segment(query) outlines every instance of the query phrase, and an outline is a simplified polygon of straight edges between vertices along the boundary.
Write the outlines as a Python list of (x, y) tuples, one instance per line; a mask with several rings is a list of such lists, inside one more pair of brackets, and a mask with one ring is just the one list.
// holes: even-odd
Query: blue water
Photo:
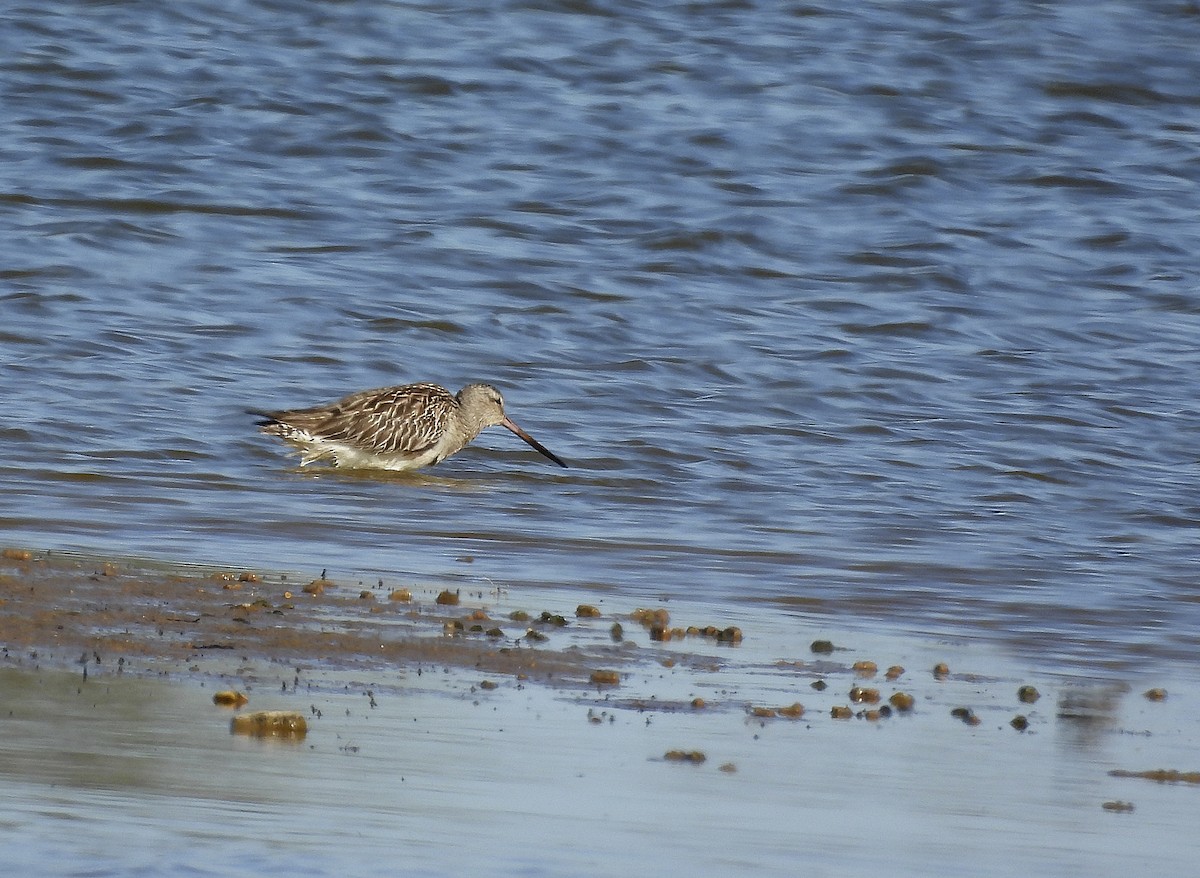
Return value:
[[(994, 639), (1040, 663), (1144, 667), (1194, 657), (1200, 642), (1200, 458), (1199, 121), (1200, 19), (1191, 3), (823, 3), (452, 2), (198, 3), (38, 3), (0, 9), (0, 440), (0, 536), (7, 543), (243, 567), (261, 565), (408, 582), (422, 577), (762, 606), (765, 621), (807, 614)], [(572, 465), (560, 471), (503, 430), (415, 478), (372, 478), (297, 468), (285, 449), (258, 435), (245, 409), (308, 406), (363, 388), (414, 381), (497, 383), (516, 421)]]

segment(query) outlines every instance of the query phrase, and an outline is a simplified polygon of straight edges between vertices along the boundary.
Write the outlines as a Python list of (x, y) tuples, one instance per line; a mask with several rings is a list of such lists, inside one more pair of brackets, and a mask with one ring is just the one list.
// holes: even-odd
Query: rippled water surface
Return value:
[[(903, 628), (991, 636), (1041, 662), (1139, 666), (1193, 655), (1200, 644), (1198, 462), (1200, 123), (1200, 17), (1192, 3), (839, 3), (441, 2), (251, 3), (10, 3), (0, 14), (0, 439), (0, 522), (6, 542), (193, 561), (354, 572), (398, 582), (424, 576), (764, 605), (764, 610), (878, 618)], [(560, 471), (500, 429), (436, 469), (397, 479), (306, 469), (256, 430), (246, 410), (318, 403), (355, 389), (417, 380), (497, 383), (515, 420), (572, 464)]]

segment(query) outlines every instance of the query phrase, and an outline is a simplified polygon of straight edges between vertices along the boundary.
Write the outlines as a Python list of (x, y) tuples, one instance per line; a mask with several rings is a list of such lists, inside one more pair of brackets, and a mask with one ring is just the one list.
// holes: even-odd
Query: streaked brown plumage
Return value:
[(303, 451), (301, 466), (324, 459), (339, 467), (408, 470), (433, 465), (462, 449), (488, 426), (503, 425), (545, 456), (564, 468), (566, 464), (505, 416), (502, 396), (494, 387), (484, 384), (469, 384), (456, 395), (436, 384), (420, 383), (361, 391), (326, 405), (303, 409), (259, 413), (266, 418), (258, 424), (261, 432), (283, 439)]

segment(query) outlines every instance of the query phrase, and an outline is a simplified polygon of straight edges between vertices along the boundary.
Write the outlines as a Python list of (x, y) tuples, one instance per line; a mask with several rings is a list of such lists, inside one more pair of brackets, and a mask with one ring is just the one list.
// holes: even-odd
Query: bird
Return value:
[(260, 433), (278, 437), (302, 451), (300, 466), (327, 459), (335, 467), (405, 471), (434, 465), (463, 449), (488, 426), (504, 426), (544, 456), (565, 469), (568, 465), (505, 415), (503, 396), (493, 385), (479, 383), (467, 384), (456, 394), (439, 385), (430, 383), (416, 383), (359, 391), (327, 404), (301, 409), (251, 412), (264, 418), (258, 422)]

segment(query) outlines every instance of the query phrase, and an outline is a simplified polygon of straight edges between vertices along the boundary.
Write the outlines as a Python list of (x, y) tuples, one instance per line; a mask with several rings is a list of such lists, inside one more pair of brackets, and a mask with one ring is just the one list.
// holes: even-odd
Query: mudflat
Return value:
[[(322, 570), (306, 575), (110, 560), (9, 547), (0, 558), (0, 697), (4, 706), (0, 766), (7, 790), (0, 819), (10, 830), (0, 852), (32, 875), (53, 861), (62, 873), (125, 874), (134, 869), (193, 869), (220, 844), (223, 875), (302, 865), (313, 874), (395, 874), (396, 862), (419, 874), (613, 874), (668, 860), (691, 874), (794, 874), (799, 867), (819, 875), (887, 868), (891, 874), (1123, 874), (1189, 862), (1191, 817), (1200, 789), (1194, 762), (1200, 688), (1186, 667), (1135, 680), (1029, 668), (982, 642), (938, 640), (750, 607), (689, 605), (614, 606), (622, 598), (505, 588), (449, 589), (442, 583), (360, 582)], [(260, 735), (279, 716), (304, 734)]]

